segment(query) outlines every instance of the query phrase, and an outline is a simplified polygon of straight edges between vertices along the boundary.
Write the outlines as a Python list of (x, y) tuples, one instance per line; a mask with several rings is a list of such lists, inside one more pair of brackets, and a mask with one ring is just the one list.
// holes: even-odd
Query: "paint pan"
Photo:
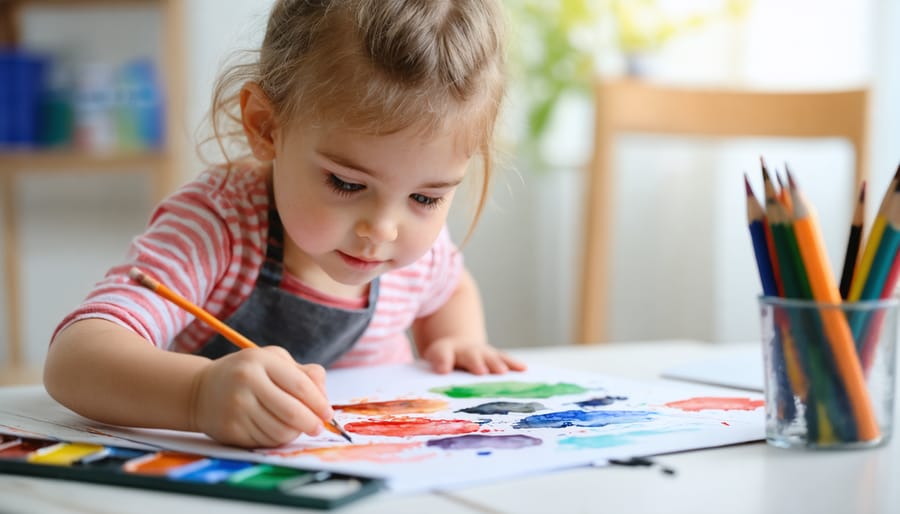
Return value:
[(191, 482), (211, 483), (216, 483), (223, 482), (236, 473), (245, 469), (253, 467), (255, 463), (226, 459), (216, 459), (203, 459), (173, 470), (169, 474), (170, 478)]
[(125, 463), (122, 469), (126, 472), (145, 475), (166, 475), (181, 467), (204, 459), (203, 456), (178, 452), (162, 451), (157, 453), (145, 455), (129, 461)]
[(77, 467), (86, 467), (95, 470), (107, 469), (119, 471), (126, 462), (148, 454), (148, 451), (117, 447), (105, 447), (102, 451), (86, 456), (72, 464)]
[(100, 445), (81, 443), (61, 443), (54, 445), (42, 448), (32, 453), (27, 457), (27, 461), (33, 463), (40, 464), (68, 466), (81, 459), (90, 455), (103, 451), (104, 447)]
[(18, 443), (10, 444), (5, 448), (0, 451), (0, 459), (18, 459), (16, 460), (26, 459), (32, 453), (42, 448), (57, 444), (57, 441), (48, 440), (26, 439), (18, 439)]

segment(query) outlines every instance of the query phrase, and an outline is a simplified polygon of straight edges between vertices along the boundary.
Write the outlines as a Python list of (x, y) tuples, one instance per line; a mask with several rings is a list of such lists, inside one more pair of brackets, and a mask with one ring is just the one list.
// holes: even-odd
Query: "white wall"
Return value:
[[(788, 143), (777, 141), (711, 142), (634, 136), (621, 139), (616, 160), (616, 231), (621, 235), (614, 261), (612, 336), (621, 340), (686, 337), (717, 341), (753, 339), (757, 334), (754, 298), (759, 289), (745, 224), (741, 174), (746, 170), (757, 180), (757, 156), (764, 154), (773, 164), (789, 160), (810, 197), (819, 206), (832, 262), (841, 260), (850, 207), (833, 200), (849, 188), (850, 155), (840, 142)], [(900, 6), (889, 0), (759, 0), (744, 32), (711, 44), (709, 34), (673, 43), (657, 65), (660, 79), (683, 82), (717, 82), (772, 87), (835, 87), (872, 79), (875, 89), (871, 157), (872, 191), (882, 191), (900, 159), (895, 141), (900, 129), (900, 55)], [(492, 198), (481, 224), (465, 250), (468, 264), (482, 286), (492, 339), (502, 346), (565, 344), (571, 341), (571, 311), (581, 225), (583, 166), (590, 134), (590, 106), (574, 102), (548, 147), (559, 168), (539, 173), (510, 155), (505, 171), (500, 169)], [(44, 175), (23, 180), (21, 216), (25, 331), (30, 361), (41, 362), (52, 327), (79, 300), (110, 263), (121, 257), (130, 238), (141, 228), (151, 207), (144, 198), (145, 183), (138, 177)], [(191, 0), (186, 3), (189, 129), (197, 126), (208, 105), (213, 77), (227, 52), (258, 42), (269, 2), (229, 0), (227, 9), (214, 0)], [(131, 26), (125, 21), (105, 22), (108, 27), (129, 27), (126, 37), (147, 38), (144, 17)], [(453, 232), (462, 237), (468, 220), (465, 205), (459, 205), (451, 220)], [(102, 27), (88, 30), (78, 27), (78, 34), (103, 34)], [(199, 171), (190, 166), (184, 173), (185, 180)], [(43, 30), (44, 34), (58, 34), (59, 26)], [(719, 27), (719, 35), (736, 34)]]

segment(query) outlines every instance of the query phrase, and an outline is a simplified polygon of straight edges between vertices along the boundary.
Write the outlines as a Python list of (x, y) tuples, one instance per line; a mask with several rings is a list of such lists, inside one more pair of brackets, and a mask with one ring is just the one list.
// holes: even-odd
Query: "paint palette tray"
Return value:
[(322, 509), (332, 509), (374, 493), (385, 487), (382, 479), (321, 471), (307, 470), (245, 461), (215, 458), (196, 454), (167, 451), (150, 451), (12, 435), (0, 433), (0, 474), (15, 474), (123, 486), (254, 502)]

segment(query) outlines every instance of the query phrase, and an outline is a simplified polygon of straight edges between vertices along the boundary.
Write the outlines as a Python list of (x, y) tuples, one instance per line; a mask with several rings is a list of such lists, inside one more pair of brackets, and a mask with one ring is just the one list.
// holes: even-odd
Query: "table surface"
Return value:
[[(337, 509), (341, 513), (436, 513), (663, 512), (751, 514), (790, 513), (900, 513), (900, 443), (891, 443), (876, 449), (845, 451), (804, 451), (776, 449), (760, 442), (720, 448), (699, 450), (655, 457), (656, 466), (583, 468), (553, 472), (446, 491), (407, 495), (385, 492)], [(0, 512), (55, 514), (98, 514), (127, 513), (142, 514), (215, 512), (225, 514), (248, 512), (248, 503), (66, 481), (0, 475)], [(563, 367), (638, 379), (656, 379), (664, 368), (736, 352), (747, 352), (748, 344), (715, 344), (686, 341), (655, 341), (586, 346), (546, 347), (511, 351), (534, 364)], [(306, 512), (302, 509), (253, 504), (253, 513)], [(663, 473), (663, 468), (670, 468), (674, 473)]]

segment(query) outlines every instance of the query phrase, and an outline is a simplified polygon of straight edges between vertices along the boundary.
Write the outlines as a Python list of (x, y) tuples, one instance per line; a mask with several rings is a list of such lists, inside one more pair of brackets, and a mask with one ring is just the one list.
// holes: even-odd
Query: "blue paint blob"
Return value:
[(573, 426), (582, 427), (601, 427), (613, 424), (635, 423), (648, 421), (652, 420), (656, 413), (649, 411), (592, 410), (592, 411), (577, 410), (564, 411), (530, 416), (524, 418), (515, 424), (513, 428), (561, 428)]
[(437, 447), (446, 450), (458, 450), (481, 449), (489, 448), (492, 449), (518, 449), (528, 447), (542, 445), (541, 439), (523, 435), (496, 435), (474, 434), (466, 434), (466, 435), (435, 439), (427, 441), (426, 445), (430, 447)]
[(477, 452), (478, 457), (479, 456), (488, 456), (492, 454), (492, 452), (490, 451), (481, 451)]
[(600, 397), (597, 397), (574, 403), (582, 408), (604, 406), (609, 405), (617, 401), (622, 401), (627, 400), (627, 397), (621, 396), (604, 396)]
[(522, 413), (532, 413), (537, 411), (547, 409), (544, 405), (538, 402), (529, 402), (525, 403), (521, 402), (496, 401), (481, 404), (476, 406), (458, 410), (457, 412), (486, 415), (507, 414), (511, 412)]

